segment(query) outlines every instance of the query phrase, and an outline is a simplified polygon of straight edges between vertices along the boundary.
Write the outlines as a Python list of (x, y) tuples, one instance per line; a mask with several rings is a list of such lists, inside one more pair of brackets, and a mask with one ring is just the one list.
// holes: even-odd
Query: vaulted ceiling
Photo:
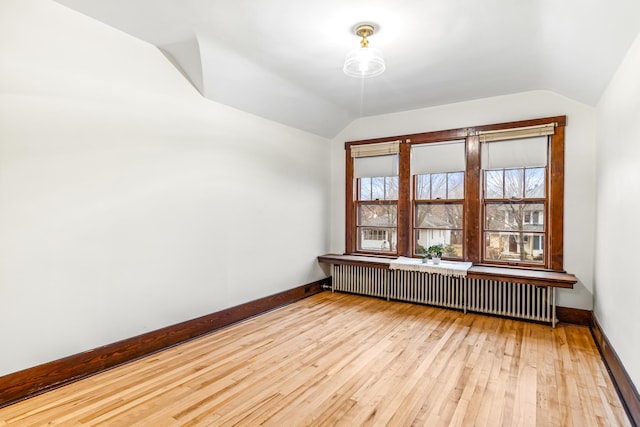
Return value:
[[(595, 105), (622, 58), (640, 30), (640, 2), (636, 0), (325, 0), (318, 1), (292, 0), (56, 0), (62, 4), (157, 46), (170, 58), (205, 97), (260, 116), (323, 136), (332, 137), (355, 118), (531, 90), (550, 90), (586, 104)], [(363, 80), (345, 76), (342, 67), (346, 53), (359, 45), (359, 38), (352, 33), (355, 25), (362, 22), (373, 22), (379, 30), (370, 39), (370, 46), (381, 48), (388, 67), (383, 75)]]

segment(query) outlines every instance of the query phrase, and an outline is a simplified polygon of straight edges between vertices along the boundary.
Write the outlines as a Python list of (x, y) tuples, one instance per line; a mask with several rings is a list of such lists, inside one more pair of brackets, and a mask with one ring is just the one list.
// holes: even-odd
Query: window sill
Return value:
[[(474, 265), (467, 271), (467, 278), (476, 279), (492, 280), (516, 283), (531, 284), (537, 286), (542, 286), (572, 289), (577, 281), (576, 276), (565, 272), (560, 272), (547, 270), (525, 269), (509, 267), (480, 265)], [(389, 269), (390, 262), (396, 258), (386, 258), (373, 256), (351, 255), (328, 254), (317, 257), (319, 262), (330, 264), (351, 265), (357, 265), (378, 268)]]

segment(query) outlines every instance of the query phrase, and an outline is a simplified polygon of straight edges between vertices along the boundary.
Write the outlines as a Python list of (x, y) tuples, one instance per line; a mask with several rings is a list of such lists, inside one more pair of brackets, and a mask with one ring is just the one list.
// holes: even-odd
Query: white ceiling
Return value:
[[(157, 46), (172, 58), (204, 96), (251, 113), (331, 138), (355, 118), (531, 90), (550, 90), (586, 104), (595, 105), (627, 50), (640, 30), (640, 0), (323, 0), (314, 2), (301, 0), (58, 0), (56, 1)], [(360, 44), (352, 29), (360, 22), (373, 22), (379, 29), (370, 39), (370, 45), (383, 51), (388, 66), (382, 76), (361, 80), (348, 77), (341, 72), (346, 53)]]

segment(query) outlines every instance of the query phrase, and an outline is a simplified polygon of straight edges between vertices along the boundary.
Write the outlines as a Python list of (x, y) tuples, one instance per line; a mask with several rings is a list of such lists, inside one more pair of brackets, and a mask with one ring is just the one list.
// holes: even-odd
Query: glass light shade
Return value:
[(344, 64), (343, 70), (346, 75), (359, 78), (365, 78), (377, 76), (383, 73), (386, 67), (385, 62), (379, 49), (367, 47), (361, 47), (348, 53)]

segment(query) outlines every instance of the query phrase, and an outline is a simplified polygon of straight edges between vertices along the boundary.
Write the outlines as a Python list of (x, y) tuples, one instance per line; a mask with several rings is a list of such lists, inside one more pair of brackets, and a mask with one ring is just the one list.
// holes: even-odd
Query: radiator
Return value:
[(463, 310), (551, 323), (555, 327), (556, 320), (554, 287), (540, 287), (533, 285), (490, 280), (464, 278), (418, 272), (377, 268), (353, 265), (333, 265), (333, 290), (383, 298), (424, 304)]
[(370, 268), (352, 265), (334, 265), (332, 282), (333, 290), (378, 297), (389, 298), (389, 293), (391, 286), (393, 271), (386, 269)]

